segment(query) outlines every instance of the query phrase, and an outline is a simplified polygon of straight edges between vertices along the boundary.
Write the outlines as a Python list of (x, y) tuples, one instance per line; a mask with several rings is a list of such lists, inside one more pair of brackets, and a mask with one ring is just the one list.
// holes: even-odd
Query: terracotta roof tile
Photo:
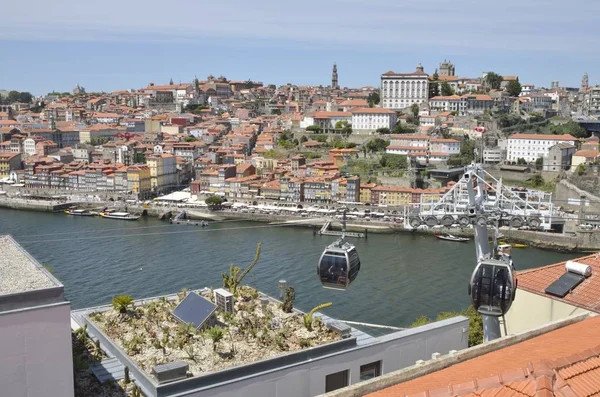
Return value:
[(580, 263), (591, 266), (592, 270), (592, 274), (588, 277), (578, 286), (570, 292), (562, 299), (545, 293), (545, 289), (565, 273), (565, 261), (555, 264), (525, 271), (518, 272), (518, 288), (540, 295), (546, 296), (573, 305), (585, 308), (596, 312), (600, 312), (600, 252), (583, 257), (574, 259), (574, 261)]
[[(527, 340), (454, 365), (450, 367), (381, 390), (368, 395), (374, 397), (401, 397), (422, 392), (429, 389), (429, 397), (453, 397), (460, 394), (455, 392), (456, 387), (471, 382), (476, 382), (477, 388), (473, 395), (484, 397), (516, 397), (525, 396), (536, 397), (544, 393), (539, 389), (547, 387), (548, 381), (540, 378), (551, 376), (557, 378), (552, 387), (559, 385), (560, 372), (574, 367), (574, 371), (568, 372), (573, 377), (562, 382), (575, 390), (575, 386), (582, 388), (575, 391), (575, 396), (590, 396), (594, 394), (580, 394), (586, 382), (593, 382), (597, 379), (598, 394), (600, 391), (600, 351), (596, 350), (600, 342), (600, 316), (589, 318), (585, 320)], [(596, 365), (596, 359), (599, 366), (581, 373), (584, 368)], [(467, 393), (466, 388), (461, 397)]]

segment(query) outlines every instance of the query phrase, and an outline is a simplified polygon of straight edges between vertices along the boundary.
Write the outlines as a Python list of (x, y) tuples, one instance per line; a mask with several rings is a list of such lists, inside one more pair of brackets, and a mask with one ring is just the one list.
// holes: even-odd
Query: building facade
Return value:
[(568, 134), (561, 135), (531, 134), (513, 134), (508, 138), (507, 153), (507, 161), (515, 162), (522, 157), (527, 162), (535, 162), (538, 158), (547, 156), (549, 152), (550, 147), (560, 143), (567, 143), (572, 145), (575, 147), (577, 140), (576, 138)]
[(382, 108), (358, 108), (349, 110), (352, 115), (351, 121), (353, 133), (364, 134), (372, 133), (373, 132), (380, 128), (386, 128), (391, 129), (396, 125), (397, 115), (394, 111)]
[(427, 101), (429, 93), (429, 85), (428, 75), (423, 71), (423, 66), (419, 63), (415, 72), (409, 73), (398, 73), (391, 71), (381, 74), (381, 103), (383, 108), (395, 110), (399, 110), (408, 108), (414, 104), (420, 104)]

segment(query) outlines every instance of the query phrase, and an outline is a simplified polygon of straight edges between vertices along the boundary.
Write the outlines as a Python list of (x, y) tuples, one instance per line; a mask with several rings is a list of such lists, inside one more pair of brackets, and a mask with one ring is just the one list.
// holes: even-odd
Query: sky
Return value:
[(176, 82), (190, 82), (196, 75), (201, 80), (211, 74), (237, 80), (257, 80), (267, 84), (329, 85), (333, 63), (337, 62), (340, 86), (379, 86), (380, 74), (388, 71), (411, 72), (420, 61), (430, 75), (445, 58), (453, 61), (458, 76), (477, 77), (486, 71), (519, 76), (521, 83), (547, 87), (556, 79), (563, 86), (580, 87), (583, 72), (589, 73), (590, 84), (600, 84), (600, 50), (600, 32), (597, 28), (600, 0), (505, 0), (501, 2), (482, 0), (248, 0), (210, 1), (106, 0), (99, 2), (76, 0), (31, 0), (5, 2), (0, 23), (0, 89), (28, 91), (37, 96), (52, 91), (71, 91), (76, 84), (84, 86), (88, 92), (142, 88), (150, 83), (167, 84), (171, 77)]

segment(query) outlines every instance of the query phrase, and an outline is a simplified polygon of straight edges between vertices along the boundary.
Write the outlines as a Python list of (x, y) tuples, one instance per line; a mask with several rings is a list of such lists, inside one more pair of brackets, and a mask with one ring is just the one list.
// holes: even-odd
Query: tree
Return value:
[[(469, 347), (475, 346), (483, 343), (483, 320), (481, 315), (471, 306), (459, 312), (441, 312), (436, 316), (436, 321), (439, 321), (455, 317), (461, 315), (467, 317), (469, 320)], [(430, 323), (431, 321), (427, 316), (421, 315), (408, 327), (412, 328), (425, 325)]]
[(261, 248), (261, 244), (259, 243), (256, 251), (254, 260), (250, 263), (246, 269), (242, 271), (240, 267), (231, 264), (229, 274), (225, 273), (222, 273), (223, 287), (228, 289), (231, 293), (235, 294), (238, 287), (243, 279), (249, 272), (257, 263), (260, 257)]
[(300, 142), (303, 143), (308, 141), (308, 138), (304, 135), (300, 138)]
[(373, 152), (385, 151), (387, 147), (390, 143), (390, 141), (379, 138), (375, 138), (367, 143), (366, 147), (370, 152), (375, 153)]
[(184, 139), (185, 142), (194, 142), (198, 140), (195, 137), (191, 136), (185, 136)]
[(374, 92), (370, 94), (369, 95), (367, 99), (367, 100), (369, 107), (374, 107), (374, 105), (376, 105), (380, 103), (380, 97), (379, 93), (375, 92)]
[(218, 207), (223, 203), (223, 199), (221, 197), (214, 195), (213, 195), (205, 199), (205, 203), (209, 206), (210, 209), (213, 209)]
[(341, 120), (336, 122), (335, 127), (336, 130), (340, 130), (344, 133), (348, 134), (352, 132), (352, 128), (350, 123), (347, 121), (345, 120), (341, 121)]
[(539, 187), (544, 185), (544, 180), (541, 174), (536, 174), (531, 177), (530, 182), (531, 183), (533, 187)]
[(410, 110), (412, 114), (415, 119), (418, 119), (419, 113), (419, 108), (418, 104), (412, 104), (410, 108)]
[(523, 158), (518, 158), (517, 161), (517, 165), (527, 165), (527, 161)]
[(543, 168), (543, 157), (538, 157), (535, 162), (536, 167), (539, 171), (540, 170)]
[(408, 166), (407, 155), (403, 155), (386, 153), (381, 156), (380, 162), (380, 166), (385, 168), (396, 169), (406, 169)]
[(497, 90), (500, 89), (501, 84), (503, 80), (502, 76), (497, 74), (494, 72), (488, 72), (485, 77), (484, 81), (488, 89), (493, 89)]
[(516, 97), (520, 95), (522, 88), (522, 87), (518, 79), (518, 78), (514, 80), (512, 80), (507, 83), (506, 90), (509, 96), (514, 97)]
[(439, 76), (436, 69), (432, 77), (432, 81), (429, 84), (429, 98), (435, 97), (440, 95), (439, 92)]
[(395, 134), (401, 134), (414, 133), (415, 131), (415, 129), (407, 125), (400, 123), (394, 127), (393, 132)]
[(310, 131), (318, 134), (322, 132), (322, 128), (320, 126), (316, 125), (312, 125), (307, 127), (306, 126), (306, 131)]
[(390, 134), (391, 132), (389, 128), (381, 127), (383, 128), (379, 128), (375, 131), (379, 134)]
[(451, 96), (455, 94), (455, 93), (453, 89), (447, 81), (443, 81), (441, 84), (441, 95), (444, 96)]
[(128, 295), (119, 295), (112, 298), (112, 305), (114, 309), (118, 311), (119, 313), (124, 314), (126, 313), (130, 306), (132, 306), (134, 302), (132, 297)]

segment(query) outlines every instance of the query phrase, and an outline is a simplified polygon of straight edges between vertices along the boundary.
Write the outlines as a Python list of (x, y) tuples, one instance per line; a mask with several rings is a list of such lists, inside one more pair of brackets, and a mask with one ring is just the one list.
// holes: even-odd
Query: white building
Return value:
[(53, 396), (70, 397), (74, 396), (73, 364), (70, 313), (70, 303), (64, 299), (64, 286), (47, 271), (9, 236), (0, 236), (0, 279), (9, 279), (13, 281), (0, 283), (0, 383), (2, 396)]
[(29, 156), (34, 156), (36, 153), (36, 145), (37, 141), (33, 138), (29, 137), (31, 138), (28, 138), (24, 139), (23, 143), (24, 149), (25, 154)]
[(370, 133), (375, 131), (380, 128), (386, 128), (391, 129), (396, 125), (397, 115), (394, 111), (382, 108), (356, 108), (350, 110), (351, 115), (351, 121), (353, 132), (358, 133)]
[(538, 158), (547, 156), (549, 152), (550, 147), (560, 143), (568, 143), (575, 146), (577, 139), (569, 134), (559, 135), (535, 134), (513, 134), (508, 138), (507, 153), (507, 161), (516, 162), (519, 158), (523, 158), (528, 162), (535, 162)]
[(397, 135), (390, 135), (390, 144), (386, 149), (386, 153), (405, 155), (418, 161), (423, 162), (445, 162), (453, 155), (460, 154), (461, 142), (454, 139), (432, 138), (430, 136), (409, 134), (401, 134)]
[(409, 73), (398, 73), (391, 71), (381, 74), (381, 103), (383, 108), (398, 110), (408, 108), (413, 104), (420, 104), (427, 101), (429, 90), (429, 83), (428, 76), (423, 70), (423, 66), (419, 63), (415, 72)]
[(457, 140), (453, 139), (435, 138), (431, 138), (429, 142), (429, 148), (430, 152), (437, 153), (443, 153), (451, 155), (459, 154), (461, 147), (461, 142)]
[(335, 129), (336, 122), (346, 121), (351, 124), (352, 120), (352, 114), (349, 112), (333, 112), (321, 111), (315, 113), (313, 117), (314, 124), (320, 126), (324, 130), (330, 130)]
[(457, 112), (462, 116), (466, 112), (467, 104), (466, 99), (460, 96), (456, 95), (450, 96), (440, 96), (432, 97), (429, 101), (429, 105), (432, 110), (440, 111), (444, 111)]

